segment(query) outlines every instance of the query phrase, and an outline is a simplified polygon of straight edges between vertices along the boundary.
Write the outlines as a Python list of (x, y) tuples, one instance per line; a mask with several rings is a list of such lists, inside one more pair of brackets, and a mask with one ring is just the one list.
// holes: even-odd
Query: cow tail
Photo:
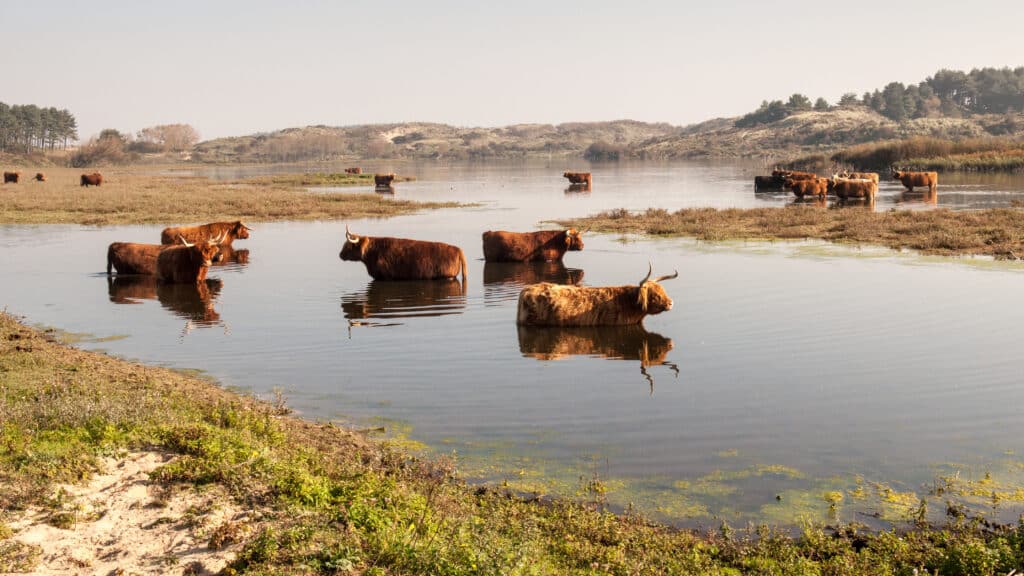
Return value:
[(461, 249), (460, 251), (461, 273), (463, 286), (465, 286), (466, 280), (466, 276), (467, 268), (466, 259), (463, 251)]

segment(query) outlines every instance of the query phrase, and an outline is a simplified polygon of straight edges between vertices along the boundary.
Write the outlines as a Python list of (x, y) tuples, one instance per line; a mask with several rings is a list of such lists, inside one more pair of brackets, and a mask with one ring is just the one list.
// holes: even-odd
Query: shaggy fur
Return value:
[(171, 283), (194, 284), (205, 281), (208, 269), (219, 250), (218, 245), (209, 240), (189, 246), (181, 245), (166, 246), (159, 254), (157, 258), (157, 279), (163, 282)]
[(874, 172), (843, 172), (838, 175), (839, 178), (848, 179), (863, 179), (870, 180), (877, 184), (879, 181), (879, 174)]
[(639, 285), (608, 287), (588, 287), (568, 286), (544, 283), (527, 286), (520, 293), (517, 310), (517, 323), (521, 325), (544, 326), (599, 326), (640, 324), (647, 314), (657, 314), (671, 309), (672, 301), (656, 281), (646, 281)]
[(564, 172), (563, 177), (567, 178), (571, 184), (585, 184), (589, 187), (592, 183), (592, 174), (589, 172)]
[(249, 239), (249, 229), (241, 220), (233, 222), (217, 222), (194, 226), (165, 228), (161, 233), (161, 244), (175, 244), (179, 243), (178, 237), (180, 236), (190, 243), (201, 243), (225, 234), (219, 244), (225, 246), (230, 246), (234, 239)]
[(784, 187), (785, 179), (781, 176), (755, 176), (754, 182), (755, 190), (782, 190)]
[(157, 268), (157, 259), (159, 255), (167, 246), (156, 244), (114, 242), (109, 245), (107, 257), (107, 274), (110, 275), (115, 268), (118, 274), (134, 274), (155, 275)]
[(103, 177), (101, 173), (96, 172), (91, 174), (82, 174), (80, 178), (80, 186), (87, 187), (91, 185), (96, 186), (100, 186), (103, 181)]
[(423, 280), (457, 278), (461, 272), (463, 283), (466, 278), (466, 261), (463, 251), (459, 248), (445, 243), (386, 237), (363, 237), (357, 237), (355, 242), (348, 238), (338, 256), (343, 261), (363, 261), (370, 276), (377, 280)]
[(938, 176), (938, 172), (906, 172), (893, 170), (892, 175), (894, 180), (899, 180), (906, 187), (908, 191), (913, 192), (915, 187), (919, 187), (928, 186), (930, 194), (936, 192), (937, 188)]
[(798, 198), (802, 198), (805, 196), (816, 196), (823, 197), (827, 195), (829, 187), (829, 180), (825, 178), (816, 178), (812, 179), (805, 179), (799, 180), (785, 179), (785, 187), (791, 189)]
[(829, 191), (835, 194), (839, 199), (844, 200), (852, 198), (864, 198), (873, 199), (877, 191), (877, 184), (869, 180), (855, 180), (836, 178), (828, 180)]
[(493, 262), (561, 261), (566, 251), (578, 251), (583, 249), (583, 243), (580, 233), (574, 229), (557, 231), (553, 230), (523, 233), (500, 231), (487, 231), (482, 234), (485, 261)]

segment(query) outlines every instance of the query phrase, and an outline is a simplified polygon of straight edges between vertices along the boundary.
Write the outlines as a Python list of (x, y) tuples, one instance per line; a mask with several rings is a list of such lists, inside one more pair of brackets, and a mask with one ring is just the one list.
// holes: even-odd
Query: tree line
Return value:
[[(854, 93), (843, 94), (837, 107), (866, 106), (897, 122), (915, 118), (938, 117), (965, 117), (977, 114), (1007, 114), (1024, 112), (1024, 67), (1013, 68), (983, 68), (966, 72), (943, 69), (920, 83), (907, 85), (899, 82), (891, 82), (882, 89), (864, 93), (860, 98)], [(786, 103), (781, 100), (764, 101), (758, 109), (738, 119), (734, 126), (741, 128), (775, 122), (795, 113), (808, 110), (828, 110), (836, 108), (820, 97), (813, 105), (807, 95), (793, 94)]]
[(33, 105), (9, 105), (0, 101), (0, 151), (30, 152), (36, 149), (45, 149), (66, 148), (69, 141), (74, 141), (78, 139), (76, 119), (67, 109), (43, 108)]

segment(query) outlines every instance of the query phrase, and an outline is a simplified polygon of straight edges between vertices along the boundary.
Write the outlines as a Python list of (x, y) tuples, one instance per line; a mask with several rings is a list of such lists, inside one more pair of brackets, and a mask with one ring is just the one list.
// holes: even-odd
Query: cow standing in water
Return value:
[(239, 221), (233, 222), (217, 222), (194, 226), (165, 228), (161, 234), (161, 244), (174, 244), (178, 242), (179, 237), (184, 239), (191, 243), (198, 243), (214, 238), (221, 237), (220, 246), (230, 246), (234, 239), (247, 239), (252, 228)]
[(651, 280), (652, 267), (639, 285), (610, 287), (591, 287), (569, 286), (544, 283), (527, 286), (520, 293), (517, 309), (517, 324), (537, 326), (592, 326), (640, 324), (645, 316), (662, 313), (671, 309), (672, 301), (658, 282), (678, 277), (678, 272)]
[(928, 186), (930, 194), (934, 194), (937, 190), (938, 172), (913, 172), (899, 171), (894, 168), (892, 170), (892, 176), (894, 180), (899, 180), (906, 187), (908, 191), (913, 192), (915, 187), (921, 187)]
[(569, 172), (567, 171), (563, 173), (563, 177), (569, 180), (570, 184), (582, 184), (589, 188), (592, 184), (592, 174), (589, 172)]
[(114, 269), (119, 274), (131, 274), (156, 275), (156, 266), (157, 258), (162, 250), (171, 247), (167, 245), (136, 243), (114, 242), (109, 245), (107, 257), (107, 275), (111, 275)]
[(169, 246), (160, 252), (157, 258), (156, 276), (159, 281), (170, 283), (199, 283), (205, 281), (208, 270), (219, 251), (220, 237), (194, 244), (188, 242), (181, 238), (182, 244)]
[(500, 231), (486, 231), (482, 236), (485, 261), (494, 262), (561, 261), (566, 251), (579, 251), (583, 249), (583, 242), (579, 231), (570, 228), (566, 230), (553, 230), (523, 233)]
[(369, 275), (376, 280), (424, 280), (458, 278), (461, 269), (462, 282), (466, 280), (466, 261), (463, 251), (458, 247), (443, 243), (400, 238), (355, 236), (346, 228), (346, 240), (339, 254), (341, 260), (363, 262)]

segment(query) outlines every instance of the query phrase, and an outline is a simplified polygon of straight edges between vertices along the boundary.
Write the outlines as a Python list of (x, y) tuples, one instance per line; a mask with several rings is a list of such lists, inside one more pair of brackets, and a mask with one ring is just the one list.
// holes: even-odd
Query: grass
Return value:
[[(905, 170), (961, 171), (1001, 171), (1012, 172), (1024, 170), (1024, 143), (1018, 140), (997, 137), (954, 140), (930, 137), (918, 137), (909, 139), (862, 144), (845, 149), (832, 155), (830, 161), (836, 164), (853, 166), (864, 169), (888, 170), (890, 166), (896, 165)], [(808, 157), (795, 161), (802, 165), (811, 165), (816, 158)]]
[[(958, 517), (941, 527), (917, 526), (904, 531), (865, 532), (851, 524), (832, 531), (809, 525), (795, 537), (764, 527), (739, 532), (726, 525), (708, 534), (652, 524), (637, 514), (613, 515), (602, 508), (606, 487), (596, 478), (583, 481), (581, 501), (523, 499), (498, 489), (468, 486), (455, 475), (450, 461), (421, 459), (329, 424), (313, 423), (282, 415), (280, 408), (225, 391), (208, 382), (164, 369), (144, 366), (65, 346), (44, 332), (28, 328), (7, 313), (0, 313), (0, 571), (33, 569), (41, 550), (21, 543), (6, 523), (29, 505), (53, 509), (55, 523), (74, 505), (64, 500), (56, 484), (81, 482), (97, 471), (99, 457), (128, 449), (158, 450), (178, 456), (152, 474), (159, 486), (221, 486), (238, 502), (252, 511), (245, 525), (226, 526), (211, 536), (211, 546), (239, 540), (244, 546), (225, 574), (603, 574), (850, 574), (1005, 574), (1024, 567), (1024, 526), (994, 527)], [(75, 518), (75, 530), (88, 529), (89, 518)]]
[(622, 209), (603, 212), (586, 218), (559, 222), (560, 225), (617, 233), (643, 233), (659, 236), (686, 236), (704, 240), (755, 239), (765, 240), (786, 239), (818, 239), (847, 244), (873, 244), (898, 249), (909, 249), (935, 255), (983, 255), (1009, 259), (1024, 257), (1024, 210), (1012, 208), (971, 211), (953, 211), (947, 210), (874, 212), (853, 206), (824, 210), (806, 206), (792, 206), (784, 208), (726, 209), (701, 208), (683, 209), (671, 213), (662, 209), (650, 209), (639, 214)]
[(138, 169), (105, 169), (102, 187), (79, 187), (80, 170), (48, 167), (46, 183), (30, 182), (27, 169), (25, 183), (0, 185), (0, 223), (19, 224), (63, 223), (94, 225), (158, 223), (177, 224), (192, 222), (229, 220), (260, 221), (287, 220), (323, 220), (394, 216), (429, 209), (456, 207), (457, 203), (421, 202), (390, 198), (370, 192), (365, 193), (309, 192), (306, 187), (326, 185), (333, 186), (366, 185), (372, 189), (372, 175), (320, 174), (288, 174), (231, 181), (216, 181), (201, 177), (154, 175), (143, 173)]

